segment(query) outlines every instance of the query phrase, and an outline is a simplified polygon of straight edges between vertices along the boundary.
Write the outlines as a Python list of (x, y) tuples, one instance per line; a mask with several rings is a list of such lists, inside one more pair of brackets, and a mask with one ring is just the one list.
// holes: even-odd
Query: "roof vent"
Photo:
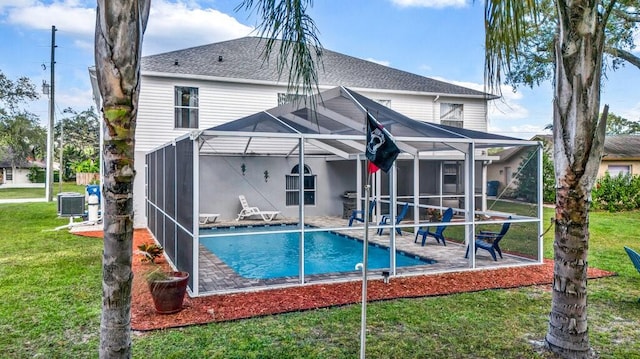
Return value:
[(218, 56), (218, 61), (221, 62), (223, 61), (223, 56), (221, 55)]
[(176, 60), (174, 60), (174, 66), (179, 66), (179, 62), (176, 58)]

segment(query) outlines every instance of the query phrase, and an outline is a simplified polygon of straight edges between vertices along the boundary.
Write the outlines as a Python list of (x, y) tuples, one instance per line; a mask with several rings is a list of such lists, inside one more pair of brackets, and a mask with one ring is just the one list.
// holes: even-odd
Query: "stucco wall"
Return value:
[(607, 171), (609, 166), (630, 166), (631, 172), (632, 175), (636, 175), (640, 174), (640, 160), (605, 160), (603, 159), (599, 167), (598, 177), (604, 176), (605, 172)]
[[(219, 213), (222, 220), (235, 219), (241, 208), (238, 195), (245, 195), (250, 206), (254, 206), (266, 211), (276, 210), (281, 212), (281, 216), (298, 218), (298, 206), (286, 206), (285, 189), (285, 177), (299, 161), (297, 157), (286, 158), (282, 157), (275, 158), (269, 157), (236, 157), (202, 156), (200, 163), (200, 213)], [(312, 174), (316, 175), (316, 205), (305, 205), (305, 214), (310, 216), (319, 215), (342, 216), (343, 200), (341, 196), (346, 190), (354, 190), (356, 186), (356, 172), (354, 162), (344, 161), (327, 161), (323, 158), (307, 158), (304, 163), (310, 167)], [(264, 171), (269, 172), (269, 178), (265, 181)], [(246, 170), (243, 176), (241, 169), (243, 162)]]

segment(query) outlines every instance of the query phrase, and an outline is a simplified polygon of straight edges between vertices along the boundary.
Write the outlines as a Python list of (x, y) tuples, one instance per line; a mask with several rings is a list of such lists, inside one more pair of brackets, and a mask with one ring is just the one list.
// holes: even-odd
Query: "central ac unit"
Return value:
[(82, 217), (85, 213), (85, 197), (83, 194), (72, 192), (64, 192), (58, 194), (58, 215), (62, 217)]

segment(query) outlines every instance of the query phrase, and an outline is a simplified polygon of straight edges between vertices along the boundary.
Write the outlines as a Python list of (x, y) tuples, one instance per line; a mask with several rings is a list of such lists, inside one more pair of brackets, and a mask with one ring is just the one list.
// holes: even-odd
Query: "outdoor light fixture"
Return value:
[(264, 172), (264, 176), (265, 182), (268, 182), (269, 174), (268, 170), (265, 170)]
[(242, 175), (245, 176), (246, 171), (246, 167), (245, 163), (242, 163), (240, 167), (241, 169)]

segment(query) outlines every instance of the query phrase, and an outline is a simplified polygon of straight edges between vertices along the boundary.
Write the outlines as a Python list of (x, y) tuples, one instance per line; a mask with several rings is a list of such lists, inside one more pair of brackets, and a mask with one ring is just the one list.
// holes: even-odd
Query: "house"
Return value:
[[(346, 87), (337, 87), (318, 94), (313, 106), (303, 102), (282, 104), (205, 130), (180, 136), (146, 154), (147, 204), (148, 228), (165, 252), (169, 261), (179, 270), (189, 272), (189, 289), (195, 295), (285, 283), (268, 279), (285, 276), (288, 284), (328, 279), (305, 271), (302, 265), (287, 274), (240, 275), (228, 271), (227, 261), (213, 258), (206, 244), (236, 230), (251, 238), (250, 245), (241, 245), (251, 251), (239, 256), (244, 259), (261, 253), (257, 247), (279, 247), (265, 236), (263, 222), (278, 223), (268, 230), (291, 232), (295, 243), (308, 243), (316, 232), (344, 233), (353, 239), (363, 235), (363, 228), (349, 226), (344, 216), (343, 193), (354, 191), (359, 208), (369, 198), (375, 199), (373, 226), (378, 222), (378, 244), (390, 250), (382, 255), (388, 261), (391, 275), (397, 275), (396, 255), (417, 255), (422, 248), (430, 257), (434, 251), (414, 243), (413, 232), (397, 241), (395, 233), (433, 225), (427, 211), (451, 210), (457, 214), (458, 245), (449, 245), (439, 258), (443, 270), (462, 270), (483, 265), (538, 263), (542, 261), (541, 210), (531, 212), (531, 206), (508, 205), (508, 212), (486, 209), (482, 183), (486, 178), (484, 168), (489, 157), (482, 150), (498, 146), (524, 146), (538, 150), (540, 144), (484, 132), (414, 120)], [(464, 243), (473, 245), (474, 227), (487, 217), (493, 225), (510, 221), (524, 235), (511, 242), (521, 247), (508, 249), (514, 262), (495, 263), (489, 259), (475, 261), (475, 256), (464, 257)], [(365, 160), (365, 148), (379, 143), (364, 123), (369, 116), (382, 125), (402, 151), (389, 171), (368, 172)], [(300, 244), (296, 247), (273, 251), (260, 257), (269, 259), (265, 266), (294, 261), (299, 264), (321, 252), (314, 245)], [(252, 213), (277, 214), (279, 218), (272, 222), (272, 217), (237, 222), (246, 207), (253, 207)], [(221, 227), (208, 231), (198, 219), (212, 216), (219, 218)], [(409, 211), (403, 222), (385, 223), (380, 217), (396, 218), (399, 206)], [(404, 246), (398, 254), (396, 244)], [(249, 261), (249, 266), (264, 268)], [(330, 258), (322, 257), (324, 262), (331, 262)], [(455, 246), (459, 253), (449, 251)]]
[(38, 162), (30, 161), (27, 163), (13, 167), (11, 163), (7, 161), (0, 161), (0, 186), (7, 187), (26, 187), (41, 186), (44, 184), (35, 184), (30, 181), (28, 177), (31, 168), (36, 167), (41, 168), (45, 168), (44, 164)]
[(604, 176), (607, 171), (612, 176), (623, 174), (640, 175), (640, 135), (617, 135), (613, 136), (606, 136), (605, 141), (603, 155), (598, 172), (598, 177)]
[[(621, 174), (629, 174), (636, 175), (640, 174), (640, 135), (614, 135), (605, 137), (605, 141), (603, 154), (598, 172), (598, 177), (603, 177), (607, 171), (612, 177)], [(494, 160), (488, 165), (487, 174), (487, 180), (499, 182), (499, 193), (506, 189), (515, 189), (517, 186), (515, 179), (517, 171), (524, 159), (528, 158), (528, 150), (522, 147), (510, 147), (494, 154), (498, 158)], [(545, 151), (551, 156), (553, 156), (553, 137), (550, 135), (536, 135), (530, 140), (544, 143)]]
[[(136, 150), (135, 159), (137, 176), (134, 185), (134, 206), (136, 227), (145, 226), (144, 196), (145, 191), (144, 174), (145, 154), (161, 145), (196, 129), (203, 130), (291, 101), (287, 91), (287, 78), (279, 78), (275, 65), (275, 53), (269, 61), (263, 60), (262, 55), (265, 43), (263, 39), (256, 37), (245, 37), (238, 39), (143, 57), (141, 67), (141, 81), (136, 134)], [(487, 131), (487, 102), (497, 98), (493, 95), (407, 72), (328, 50), (323, 50), (323, 68), (318, 75), (321, 91), (343, 85), (413, 119), (477, 131)], [(89, 69), (95, 98), (100, 98), (95, 75), (95, 69)], [(458, 165), (451, 164), (451, 171), (458, 171)]]

